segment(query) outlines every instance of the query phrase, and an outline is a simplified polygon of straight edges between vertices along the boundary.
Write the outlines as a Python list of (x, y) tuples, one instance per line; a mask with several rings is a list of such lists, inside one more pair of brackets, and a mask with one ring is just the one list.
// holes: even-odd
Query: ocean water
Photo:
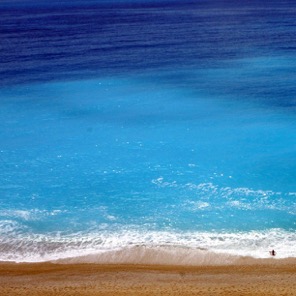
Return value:
[(229, 262), (231, 256), (269, 257), (269, 250), (276, 249), (278, 258), (296, 257), (296, 53), (295, 25), (296, 5), (293, 1), (222, 1), (215, 0), (195, 1), (136, 1), (49, 1), (1, 1), (0, 12), (0, 261), (28, 261), (67, 260), (110, 263), (215, 264)]

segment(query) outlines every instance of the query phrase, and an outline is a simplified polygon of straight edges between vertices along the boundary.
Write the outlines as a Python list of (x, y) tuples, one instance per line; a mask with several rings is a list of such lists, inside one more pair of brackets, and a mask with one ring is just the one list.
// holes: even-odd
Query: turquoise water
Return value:
[[(0, 149), (0, 259), (14, 261), (39, 261), (116, 251), (136, 246), (152, 248), (163, 246), (208, 250), (220, 253), (266, 257), (270, 248), (276, 248), (280, 257), (295, 257), (296, 174), (295, 67), (295, 56), (288, 51), (276, 50), (270, 45), (264, 52), (254, 40), (254, 48), (259, 47), (252, 55), (231, 40), (221, 45), (220, 53), (209, 59), (213, 49), (209, 44), (196, 48), (190, 44), (175, 47), (168, 35), (161, 44), (152, 46), (159, 50), (177, 51), (176, 56), (184, 51), (203, 55), (197, 59), (186, 57), (187, 64), (181, 59), (165, 65), (156, 56), (153, 63), (132, 68), (115, 61), (118, 53), (106, 52), (100, 59), (106, 59), (106, 73), (98, 75), (90, 65), (77, 71), (72, 60), (52, 60), (57, 64), (56, 79), (46, 69), (49, 57), (43, 57), (44, 71), (26, 71), (29, 62), (20, 59), (19, 75), (5, 75), (0, 93), (1, 142)], [(176, 5), (162, 12), (165, 16), (170, 12), (176, 16), (191, 9)], [(139, 56), (125, 43), (127, 56), (137, 64)], [(212, 7), (204, 10), (208, 19), (201, 21), (201, 25), (212, 24)], [(152, 8), (140, 7), (140, 11), (144, 21), (151, 25), (146, 18)], [(81, 10), (76, 8), (75, 13), (92, 14), (94, 10)], [(85, 53), (75, 57), (75, 63), (86, 59)], [(211, 27), (207, 37), (209, 41), (217, 28)], [(219, 57), (224, 49), (232, 58)], [(129, 13), (138, 19), (139, 8)], [(94, 37), (91, 33), (86, 39), (90, 44)], [(106, 30), (103, 45), (111, 33)], [(71, 45), (74, 51), (83, 41)], [(242, 51), (236, 58), (229, 53)], [(109, 15), (114, 8), (104, 8)], [(39, 64), (32, 53), (32, 63)], [(180, 38), (180, 32), (176, 32), (176, 43)], [(280, 41), (275, 36), (272, 45)], [(70, 73), (67, 80), (65, 73), (66, 68)], [(51, 41), (38, 40), (37, 44)], [(223, 24), (228, 28), (229, 23), (224, 20)], [(45, 51), (40, 47), (35, 53)], [(137, 39), (129, 42), (136, 45)], [(172, 24), (164, 21), (163, 26)]]

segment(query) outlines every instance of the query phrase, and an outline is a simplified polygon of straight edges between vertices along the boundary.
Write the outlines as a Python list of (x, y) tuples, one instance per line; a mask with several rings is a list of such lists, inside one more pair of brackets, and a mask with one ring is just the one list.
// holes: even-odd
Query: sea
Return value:
[(270, 250), (275, 249), (278, 258), (296, 258), (296, 2), (287, 0), (193, 0), (189, 1), (151, 0), (33, 1), (1, 0), (0, 6), (0, 261), (27, 262), (40, 262), (44, 261), (194, 265), (205, 264), (224, 264), (243, 257), (268, 258)]

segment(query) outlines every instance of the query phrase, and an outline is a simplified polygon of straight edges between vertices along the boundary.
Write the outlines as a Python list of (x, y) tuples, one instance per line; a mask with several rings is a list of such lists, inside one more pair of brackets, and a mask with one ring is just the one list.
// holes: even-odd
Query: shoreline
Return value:
[(69, 263), (65, 264), (48, 262), (40, 263), (0, 263), (0, 295), (28, 295), (32, 296), (47, 295), (139, 295), (267, 295), (296, 295), (296, 258), (278, 259), (255, 259), (245, 258), (234, 264), (214, 266), (183, 266), (165, 265), (119, 264)]
[(132, 246), (126, 246), (117, 249), (101, 250), (69, 250), (63, 254), (62, 252), (52, 253), (35, 254), (26, 255), (22, 258), (16, 253), (9, 256), (3, 256), (0, 260), (0, 264), (4, 262), (27, 263), (41, 263), (48, 262), (66, 264), (78, 264), (82, 263), (99, 264), (103, 264), (107, 265), (112, 264), (155, 265), (186, 266), (210, 266), (229, 265), (236, 264), (240, 262), (244, 264), (263, 262), (270, 260), (296, 260), (296, 258), (291, 250), (285, 253), (282, 249), (276, 249), (276, 256), (271, 256), (268, 249), (263, 250), (257, 249), (251, 251), (232, 252), (232, 250), (222, 251), (209, 250), (204, 248), (196, 248), (179, 245), (160, 245), (156, 246), (134, 245)]

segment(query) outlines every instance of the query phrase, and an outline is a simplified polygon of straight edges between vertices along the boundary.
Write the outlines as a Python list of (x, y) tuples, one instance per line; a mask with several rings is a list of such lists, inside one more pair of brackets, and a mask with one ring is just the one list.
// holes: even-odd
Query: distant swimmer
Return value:
[(276, 254), (275, 250), (273, 250), (269, 252), (271, 256), (276, 256)]

